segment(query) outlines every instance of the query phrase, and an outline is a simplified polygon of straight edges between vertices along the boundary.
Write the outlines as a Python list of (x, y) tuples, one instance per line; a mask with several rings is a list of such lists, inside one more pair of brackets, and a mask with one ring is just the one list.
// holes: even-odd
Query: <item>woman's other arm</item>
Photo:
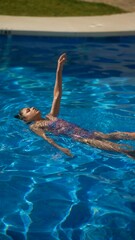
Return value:
[(62, 76), (63, 66), (66, 60), (66, 55), (65, 53), (61, 55), (58, 60), (57, 68), (56, 73), (56, 77), (54, 89), (53, 100), (51, 110), (49, 114), (53, 116), (54, 117), (56, 117), (58, 114), (60, 109), (60, 105), (62, 93)]
[(71, 157), (73, 157), (73, 156), (70, 151), (69, 149), (61, 147), (61, 146), (56, 143), (50, 138), (47, 136), (46, 135), (43, 130), (35, 126), (34, 125), (34, 124), (30, 126), (30, 128), (33, 132), (41, 137), (49, 143), (61, 151), (67, 155)]

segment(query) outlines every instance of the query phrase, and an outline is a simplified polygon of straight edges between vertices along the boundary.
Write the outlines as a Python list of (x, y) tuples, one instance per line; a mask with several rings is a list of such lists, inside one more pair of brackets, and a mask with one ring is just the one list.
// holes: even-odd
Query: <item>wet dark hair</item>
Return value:
[(31, 124), (33, 122), (25, 122), (24, 118), (21, 112), (21, 111), (16, 115), (13, 117), (21, 120), (22, 120), (27, 124)]
[(21, 112), (21, 110), (17, 115), (13, 116), (16, 118), (22, 120), (24, 120), (23, 116)]

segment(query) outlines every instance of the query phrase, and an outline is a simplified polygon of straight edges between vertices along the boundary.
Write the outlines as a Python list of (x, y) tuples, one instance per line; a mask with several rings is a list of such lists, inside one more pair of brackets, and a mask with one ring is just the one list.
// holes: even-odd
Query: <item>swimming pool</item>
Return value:
[[(60, 117), (78, 124), (87, 129), (101, 131), (106, 133), (117, 130), (124, 131), (135, 131), (134, 123), (135, 107), (135, 37), (109, 37), (95, 38), (85, 37), (79, 38), (14, 36), (0, 36), (0, 95), (1, 115), (0, 136), (1, 144), (0, 151), (1, 155), (0, 168), (0, 239), (5, 240), (80, 240), (135, 240), (135, 162), (127, 157), (120, 154), (112, 153), (92, 148), (63, 137), (55, 138), (58, 143), (69, 148), (74, 155), (72, 160), (29, 131), (27, 126), (13, 118), (20, 108), (27, 106), (35, 106), (45, 113), (50, 110), (57, 58), (61, 53), (66, 52), (69, 57), (63, 73), (63, 92)], [(127, 141), (135, 148), (135, 141)]]

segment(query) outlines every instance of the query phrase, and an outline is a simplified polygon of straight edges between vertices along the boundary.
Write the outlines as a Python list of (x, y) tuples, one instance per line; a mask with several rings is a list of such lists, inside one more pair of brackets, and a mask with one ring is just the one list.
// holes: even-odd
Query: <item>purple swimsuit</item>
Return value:
[(94, 137), (94, 133), (92, 132), (90, 132), (81, 128), (76, 125), (69, 122), (65, 121), (61, 119), (57, 119), (53, 121), (49, 121), (48, 125), (47, 126), (47, 130), (50, 132), (54, 133), (56, 135), (60, 135), (60, 134), (64, 135), (69, 136), (75, 139), (80, 138), (92, 138)]

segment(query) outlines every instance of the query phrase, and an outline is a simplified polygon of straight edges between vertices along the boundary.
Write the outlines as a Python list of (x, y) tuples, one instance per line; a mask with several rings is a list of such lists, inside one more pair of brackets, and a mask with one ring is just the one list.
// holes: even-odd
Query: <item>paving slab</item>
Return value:
[(7, 34), (11, 33), (12, 34), (39, 35), (56, 36), (54, 35), (61, 36), (99, 36), (130, 35), (135, 35), (135, 12), (131, 13), (120, 14), (105, 16), (83, 17), (26, 17), (4, 16), (0, 16), (0, 34)]

